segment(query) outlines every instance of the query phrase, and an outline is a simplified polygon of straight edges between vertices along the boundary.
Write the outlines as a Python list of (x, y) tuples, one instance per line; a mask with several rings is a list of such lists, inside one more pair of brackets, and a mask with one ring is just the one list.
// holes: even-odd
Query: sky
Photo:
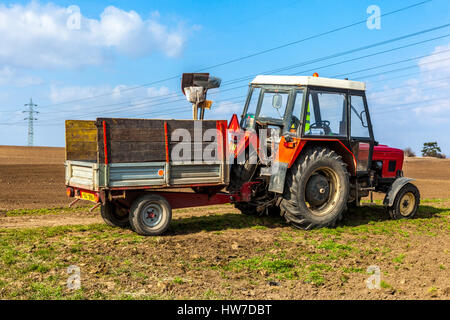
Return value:
[[(446, 0), (408, 0), (396, 1), (382, 0), (308, 1), (304, 0), (254, 1), (166, 1), (127, 1), (0, 1), (0, 145), (27, 145), (28, 130), (25, 111), (30, 98), (38, 105), (34, 130), (34, 146), (64, 146), (64, 119), (94, 119), (98, 117), (159, 118), (190, 119), (192, 107), (181, 94), (180, 81), (182, 72), (205, 71), (222, 79), (222, 87), (209, 92), (208, 98), (215, 103), (205, 116), (210, 119), (230, 119), (232, 114), (242, 110), (249, 82), (256, 74), (311, 75), (315, 72), (324, 77), (346, 78), (366, 82), (368, 99), (375, 137), (378, 142), (399, 148), (411, 147), (418, 155), (424, 142), (437, 141), (443, 152), (450, 156), (450, 25), (450, 2)], [(378, 8), (382, 16), (375, 20)]]

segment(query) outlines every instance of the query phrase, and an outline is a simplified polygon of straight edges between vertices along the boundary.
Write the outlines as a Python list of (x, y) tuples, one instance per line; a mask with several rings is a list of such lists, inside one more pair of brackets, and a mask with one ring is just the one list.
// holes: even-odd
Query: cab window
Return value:
[(353, 95), (350, 97), (351, 129), (351, 136), (353, 137), (366, 138), (370, 137), (368, 125), (367, 116), (364, 105), (364, 100), (362, 96), (357, 96)]
[[(283, 119), (289, 97), (289, 93), (280, 92), (264, 91), (263, 99), (258, 118), (264, 118)], [(277, 99), (279, 101), (277, 107), (274, 107), (274, 99)]]
[(293, 133), (297, 133), (297, 130), (300, 125), (300, 119), (304, 93), (303, 91), (297, 91), (295, 95), (295, 101), (292, 113), (292, 117), (291, 122), (289, 128), (289, 132)]
[(332, 92), (311, 90), (308, 99), (305, 112), (306, 114), (304, 130), (304, 135), (319, 136), (347, 136), (346, 105), (346, 95), (343, 93), (338, 93)]

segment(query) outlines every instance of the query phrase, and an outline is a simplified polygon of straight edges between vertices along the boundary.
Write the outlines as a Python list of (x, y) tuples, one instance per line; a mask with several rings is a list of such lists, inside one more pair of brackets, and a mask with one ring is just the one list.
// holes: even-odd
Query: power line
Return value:
[[(370, 92), (370, 94), (374, 94), (388, 91), (389, 90), (393, 90), (405, 88), (416, 87), (413, 85), (401, 85), (403, 86), (391, 87), (387, 88), (383, 90), (374, 91)], [(446, 76), (448, 77), (445, 77), (434, 79), (430, 81), (426, 81), (427, 84), (432, 83), (436, 83), (443, 80), (447, 80), (450, 79), (450, 76)], [(421, 90), (423, 91), (432, 89), (436, 89), (434, 88), (428, 88), (426, 89)], [(388, 95), (390, 96), (394, 96), (397, 94), (392, 94), (394, 95)]]
[[(340, 64), (355, 60), (356, 59), (361, 59), (366, 57), (388, 52), (399, 49), (441, 38), (448, 36), (447, 34), (443, 36), (439, 37), (418, 42), (404, 46), (391, 49), (368, 55), (344, 61), (338, 63), (330, 64), (333, 65)], [(383, 67), (390, 65), (401, 63), (421, 58), (425, 56), (420, 56), (388, 64), (360, 70), (349, 73), (349, 74), (356, 73)], [(390, 73), (398, 71), (416, 67), (417, 66), (411, 66), (386, 72), (378, 73), (373, 75), (361, 77), (359, 78), (366, 78), (383, 74)], [(128, 108), (122, 108), (114, 110), (109, 110), (103, 112), (107, 113), (115, 113), (116, 110), (121, 111), (134, 109), (138, 109), (143, 108), (136, 105)], [(161, 103), (149, 105), (146, 103), (140, 103), (139, 105), (149, 106), (162, 105), (168, 103)], [(239, 88), (245, 87), (247, 86), (239, 86), (237, 87), (231, 88), (221, 91), (228, 91)], [(447, 25), (425, 30), (420, 32), (420, 33), (424, 32), (428, 30), (435, 30), (438, 28), (446, 26)], [(442, 53), (449, 50), (445, 50), (429, 55), (425, 55), (429, 56)], [(76, 116), (83, 116), (91, 114), (95, 114), (99, 112), (99, 111), (86, 114), (78, 115)], [(313, 70), (324, 68), (331, 65), (326, 65), (318, 68), (314, 68)], [(173, 102), (184, 101), (184, 98), (178, 100), (170, 101)], [(447, 59), (442, 60), (434, 61), (430, 63), (440, 62)], [(163, 100), (167, 100), (168, 98), (158, 99), (159, 101)], [(56, 120), (57, 118), (47, 120), (47, 121)], [(393, 41), (393, 39), (387, 41)], [(404, 36), (400, 38), (404, 38)], [(153, 112), (150, 114), (154, 114)]]
[[(426, 56), (426, 57), (435, 55), (450, 51), (450, 50), (444, 50), (432, 54), (423, 56), (406, 59), (391, 63), (363, 69), (351, 72), (348, 74), (358, 73), (369, 70), (371, 70), (397, 64), (412, 60), (419, 59)], [(417, 67), (415, 64), (414, 66), (410, 66), (398, 69), (389, 70), (379, 73), (363, 76), (358, 79), (366, 79), (368, 78), (386, 74), (391, 74), (391, 73)], [(168, 111), (172, 112), (177, 111), (183, 110), (187, 107), (183, 106), (179, 106), (181, 107), (173, 106), (175, 107), (166, 109), (162, 112), (163, 114)], [(425, 63), (424, 65), (428, 64), (432, 64), (444, 61), (450, 60), (450, 58), (442, 59)], [(136, 116), (157, 115), (153, 110), (152, 112), (148, 112), (136, 115)], [(58, 119), (57, 117), (53, 119), (49, 119), (45, 121), (54, 121)], [(87, 114), (81, 114), (83, 115), (78, 115), (78, 117), (83, 117)], [(184, 101), (184, 99), (176, 100), (177, 101)], [(156, 106), (159, 104), (153, 104), (152, 106)], [(237, 98), (244, 97), (245, 96), (240, 96)], [(215, 103), (219, 103), (222, 101), (218, 101)], [(233, 97), (232, 100), (237, 97)], [(333, 77), (338, 77), (336, 76), (330, 76)]]
[[(280, 69), (270, 70), (273, 71), (282, 71), (313, 63), (325, 60), (355, 52), (401, 40), (450, 26), (450, 24), (444, 25), (424, 30), (410, 34), (374, 44), (331, 55), (321, 58), (286, 67)], [(366, 55), (342, 61), (335, 63), (317, 67), (292, 74), (297, 74), (315, 71), (332, 66), (334, 66), (386, 53), (414, 46), (428, 42), (444, 38), (450, 36), (450, 33), (442, 36), (432, 38), (394, 48)], [(117, 111), (132, 110), (138, 109), (149, 106), (153, 106), (156, 104), (146, 104), (148, 102), (168, 100), (179, 96), (181, 99), (166, 102), (168, 103), (184, 101), (184, 96), (177, 94), (171, 94), (166, 96), (168, 97), (161, 96), (157, 99), (153, 98), (145, 99), (141, 102), (128, 107), (109, 110), (91, 112), (83, 115), (96, 114), (100, 112), (107, 113), (113, 113)], [(100, 107), (114, 106), (129, 103), (128, 101), (124, 102), (88, 107), (94, 109)], [(212, 95), (245, 87), (246, 85), (242, 86), (238, 86), (211, 93)], [(248, 77), (246, 78), (240, 78), (233, 80), (227, 81), (224, 86), (232, 84), (232, 83), (246, 80), (253, 77)], [(166, 103), (159, 103), (155, 105), (161, 105)], [(270, 71), (262, 72), (263, 73), (268, 73)]]
[[(431, 54), (412, 58), (402, 60), (387, 64), (381, 65), (375, 67), (367, 68), (351, 72), (348, 73), (335, 76), (331, 76), (331, 78), (337, 78), (340, 76), (351, 74), (358, 73), (385, 67), (403, 63), (406, 62), (416, 60), (425, 57), (427, 57), (444, 53), (450, 51), (450, 48), (449, 50), (445, 50), (441, 51)], [(423, 63), (425, 64), (429, 64), (444, 61), (449, 59), (448, 57), (447, 59), (443, 59), (434, 61), (427, 63)], [(360, 77), (364, 79), (382, 74), (385, 74), (386, 72), (382, 73), (380, 73), (363, 77)], [(399, 70), (403, 70), (407, 68), (413, 68), (417, 66), (413, 66), (411, 67), (402, 68)], [(145, 113), (141, 115), (147, 115), (152, 113)], [(394, 72), (397, 70), (393, 70), (389, 72)], [(179, 100), (184, 101), (184, 98)], [(156, 106), (154, 105), (149, 105), (152, 106)], [(315, 70), (317, 69), (312, 69)]]
[[(240, 61), (257, 56), (280, 49), (297, 44), (310, 40), (334, 33), (362, 24), (366, 23), (367, 19), (365, 19), (360, 21), (328, 31), (324, 32), (311, 36), (298, 40), (294, 41), (278, 46), (264, 50), (251, 54), (221, 63), (211, 66), (200, 69), (199, 71), (204, 71), (222, 66)], [(393, 14), (419, 6), (432, 1), (433, 0), (427, 0), (405, 7), (383, 14), (380, 17), (388, 16)]]
[[(194, 72), (199, 72), (208, 70), (230, 64), (245, 60), (253, 57), (265, 54), (271, 52), (297, 44), (321, 37), (341, 31), (358, 25), (366, 23), (366, 19), (344, 26), (340, 27), (324, 32), (320, 33), (304, 38), (281, 45), (267, 49), (263, 50), (244, 56), (229, 60), (221, 63), (206, 67), (200, 69)], [(173, 76), (125, 89), (122, 90), (122, 92), (130, 91), (160, 83), (176, 79), (178, 79), (181, 75), (178, 74)], [(381, 17), (385, 17), (420, 6), (433, 1), (434, 0), (427, 0), (418, 2), (411, 5), (394, 10), (381, 15)], [(70, 103), (79, 102), (112, 95), (113, 93), (103, 94), (59, 103), (48, 105), (42, 106), (45, 108), (50, 106), (61, 105)]]
[[(364, 46), (346, 51), (319, 58), (314, 59), (307, 61), (283, 67), (262, 72), (248, 76), (228, 81), (225, 83), (228, 84), (230, 82), (234, 83), (251, 79), (257, 75), (262, 74), (276, 73), (311, 64), (353, 53), (369, 49), (405, 39), (427, 33), (441, 29), (446, 28), (450, 26), (450, 24), (445, 24), (443, 25), (413, 33), (373, 44)], [(393, 49), (389, 50), (392, 51), (402, 49), (407, 47), (416, 45), (431, 41), (437, 40), (449, 36), (448, 34), (443, 36), (430, 39), (414, 43)], [(390, 51), (383, 51), (373, 55), (389, 52)], [(372, 55), (361, 57), (362, 58), (367, 57)]]
[[(372, 77), (389, 74), (395, 72), (403, 71), (406, 70), (416, 68), (419, 66), (415, 65), (413, 66), (409, 66), (391, 70), (374, 74), (363, 76), (358, 78), (354, 78), (354, 80), (362, 79), (366, 79)], [(425, 63), (421, 64), (423, 65), (426, 65), (450, 60), (450, 58), (444, 58), (446, 59), (442, 59)], [(387, 65), (383, 65), (379, 67), (384, 67)], [(362, 70), (358, 71), (360, 72), (364, 71)], [(445, 50), (448, 51), (450, 50)]]

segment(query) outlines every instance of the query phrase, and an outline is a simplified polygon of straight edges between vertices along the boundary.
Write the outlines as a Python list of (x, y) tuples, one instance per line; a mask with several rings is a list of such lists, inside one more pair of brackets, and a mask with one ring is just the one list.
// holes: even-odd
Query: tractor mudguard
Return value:
[(387, 192), (383, 202), (384, 205), (389, 207), (393, 205), (395, 198), (397, 194), (403, 186), (410, 182), (415, 180), (415, 179), (404, 177), (398, 177), (392, 184), (388, 192)]
[(287, 171), (292, 165), (295, 161), (298, 155), (303, 148), (306, 142), (294, 137), (289, 139), (290, 142), (287, 142), (285, 136), (282, 136), (279, 143), (278, 150), (271, 168), (272, 172), (269, 185), (268, 191), (280, 194), (284, 192), (285, 179)]
[(344, 161), (348, 166), (349, 170), (352, 170), (356, 175), (356, 159), (352, 152), (338, 139), (309, 139), (293, 137), (290, 137), (289, 142), (286, 140), (286, 136), (282, 136), (279, 144), (279, 148), (276, 156), (278, 160), (275, 170), (272, 171), (272, 173), (268, 190), (271, 192), (282, 194), (284, 189), (284, 183), (287, 171), (295, 162), (307, 143), (310, 142), (321, 143), (325, 145), (330, 145), (332, 149), (342, 156)]

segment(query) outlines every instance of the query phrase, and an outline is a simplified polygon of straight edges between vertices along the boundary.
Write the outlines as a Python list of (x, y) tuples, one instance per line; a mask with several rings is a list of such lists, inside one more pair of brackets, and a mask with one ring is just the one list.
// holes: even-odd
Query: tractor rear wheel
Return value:
[(341, 219), (347, 203), (349, 192), (349, 179), (345, 164), (337, 153), (327, 148), (317, 147), (308, 150), (299, 158), (289, 171), (286, 177), (286, 184), (281, 205), (281, 215), (285, 217), (286, 221), (301, 229), (309, 229), (329, 226), (333, 226)]
[(389, 214), (392, 219), (409, 219), (414, 217), (417, 213), (420, 200), (420, 195), (419, 191), (416, 186), (410, 183), (408, 183), (402, 187), (397, 194), (394, 201), (393, 206), (389, 207), (388, 210)]
[(129, 226), (129, 212), (125, 209), (118, 206), (112, 202), (107, 201), (101, 205), (101, 215), (105, 223), (113, 227), (118, 227), (125, 228)]

